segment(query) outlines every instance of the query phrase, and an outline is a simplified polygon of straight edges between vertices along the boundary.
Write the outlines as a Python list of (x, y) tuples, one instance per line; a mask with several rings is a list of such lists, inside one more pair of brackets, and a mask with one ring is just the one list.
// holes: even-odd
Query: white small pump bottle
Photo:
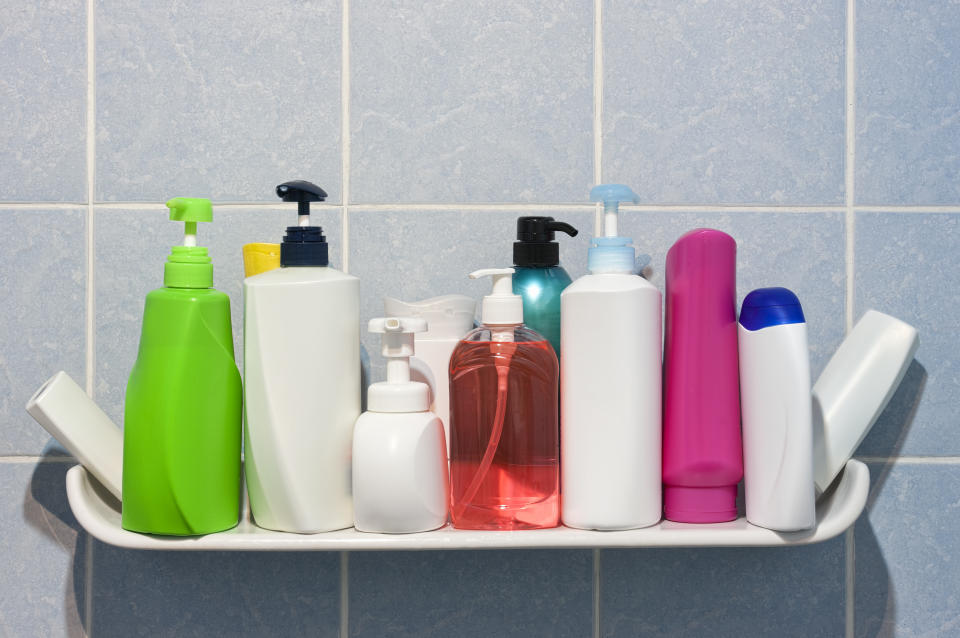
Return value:
[(414, 354), (414, 334), (427, 330), (427, 323), (422, 318), (373, 318), (369, 323), (369, 332), (383, 334), (382, 354), (387, 360), (387, 381), (373, 384), (368, 388), (368, 410), (359, 417), (354, 428), (352, 478), (353, 482), (354, 524), (358, 531), (384, 533), (408, 533), (428, 531), (441, 527), (447, 522), (449, 489), (445, 438), (441, 420), (430, 410), (429, 389), (426, 384), (410, 380), (409, 358)]
[(637, 201), (637, 197), (626, 185), (599, 185), (591, 191), (591, 200), (604, 202), (604, 238), (595, 238), (588, 254), (588, 274), (573, 282), (561, 295), (561, 345), (564, 363), (561, 367), (561, 427), (562, 519), (565, 526), (587, 529), (620, 530), (654, 525), (661, 519), (661, 318), (662, 298), (659, 289), (635, 273), (635, 252), (629, 238), (617, 236), (618, 201)]
[(812, 444), (811, 387), (807, 327), (800, 303), (795, 294), (786, 288), (763, 288), (749, 292), (742, 305), (738, 325), (738, 337), (746, 518), (751, 524), (778, 531), (798, 531), (812, 528), (816, 523), (813, 478)]

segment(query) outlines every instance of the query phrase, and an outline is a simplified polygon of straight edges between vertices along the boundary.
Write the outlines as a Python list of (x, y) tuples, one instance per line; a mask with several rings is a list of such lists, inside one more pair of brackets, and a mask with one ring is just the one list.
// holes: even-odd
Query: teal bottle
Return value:
[(531, 216), (517, 218), (517, 238), (513, 250), (515, 273), (513, 277), (513, 292), (523, 298), (523, 317), (526, 326), (546, 337), (560, 358), (561, 315), (560, 293), (573, 281), (559, 263), (559, 246), (555, 240), (555, 231), (565, 232), (572, 237), (578, 234), (577, 229), (567, 223), (555, 221), (552, 217)]

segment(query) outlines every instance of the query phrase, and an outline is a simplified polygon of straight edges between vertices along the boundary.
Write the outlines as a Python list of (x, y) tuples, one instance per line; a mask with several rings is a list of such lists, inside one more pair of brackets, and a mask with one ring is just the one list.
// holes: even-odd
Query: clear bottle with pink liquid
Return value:
[(546, 528), (558, 526), (560, 512), (558, 398), (559, 369), (556, 355), (546, 338), (522, 325), (522, 297), (512, 294), (512, 269), (489, 269), (471, 273), (472, 278), (494, 276), (493, 294), (483, 298), (482, 326), (468, 333), (455, 348), (449, 365), (450, 395), (451, 516), (454, 527), (462, 529), (509, 530)]
[(719, 230), (697, 229), (684, 234), (668, 251), (666, 262), (666, 296), (664, 359), (663, 450), (664, 516), (671, 521), (695, 523), (713, 523), (733, 520), (737, 517), (736, 500), (737, 486), (743, 475), (740, 421), (738, 349), (736, 306), (736, 241)]

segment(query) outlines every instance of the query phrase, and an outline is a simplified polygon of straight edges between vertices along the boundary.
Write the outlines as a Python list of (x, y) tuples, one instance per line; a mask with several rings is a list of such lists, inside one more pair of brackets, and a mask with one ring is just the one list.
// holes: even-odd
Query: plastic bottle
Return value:
[(285, 201), (298, 202), (299, 225), (288, 227), (281, 248), (281, 268), (244, 279), (245, 471), (253, 516), (259, 527), (305, 534), (352, 527), (351, 456), (353, 426), (360, 413), (359, 280), (328, 266), (327, 244), (320, 227), (309, 225), (309, 202), (323, 200), (327, 193), (307, 181), (292, 181), (277, 186), (277, 194)]
[(118, 500), (122, 497), (122, 472), (123, 432), (68, 374), (61, 370), (44, 383), (29, 400), (26, 406), (27, 412), (52, 435)]
[(661, 519), (661, 293), (649, 281), (635, 274), (635, 254), (629, 238), (617, 236), (618, 201), (637, 201), (637, 197), (627, 186), (602, 184), (591, 191), (591, 200), (605, 202), (604, 237), (595, 239), (588, 253), (588, 275), (578, 279), (562, 293), (562, 346), (564, 355), (561, 377), (563, 523), (571, 527), (608, 530), (636, 528), (655, 524)]
[(167, 535), (192, 535), (212, 533), (234, 527), (239, 520), (242, 387), (234, 359), (229, 296), (212, 288), (214, 271), (206, 248), (196, 246), (196, 222), (212, 222), (212, 206), (207, 199), (175, 198), (167, 202), (172, 220), (186, 222), (183, 246), (174, 246), (164, 267), (164, 287), (150, 292), (146, 298), (138, 355), (126, 388), (123, 437), (122, 528), (133, 531)]
[(559, 246), (555, 240), (555, 231), (563, 232), (574, 238), (578, 233), (577, 229), (567, 223), (555, 221), (553, 217), (518, 217), (517, 224), (517, 240), (513, 245), (513, 258), (515, 269), (513, 280), (513, 292), (523, 298), (524, 323), (531, 329), (545, 336), (553, 347), (559, 359), (561, 351), (561, 308), (560, 295), (571, 282), (571, 278), (559, 264)]
[(800, 303), (795, 294), (786, 288), (765, 288), (752, 291), (744, 298), (738, 323), (740, 390), (742, 421), (746, 518), (752, 524), (778, 531), (794, 531), (810, 529), (816, 524), (812, 453), (811, 388), (807, 328)]
[(736, 488), (743, 474), (740, 427), (738, 353), (736, 313), (736, 244), (732, 237), (718, 230), (697, 229), (684, 234), (668, 251), (666, 262), (666, 324), (664, 348), (663, 480), (665, 517), (671, 521), (697, 523), (723, 522), (736, 519)]
[(874, 310), (868, 310), (855, 326), (832, 357), (813, 387), (813, 446), (814, 478), (818, 495), (825, 491), (844, 467), (880, 415), (899, 386), (911, 363), (919, 343), (917, 330), (905, 322)]
[(446, 454), (449, 459), (449, 380), (448, 369), (452, 352), (464, 335), (473, 329), (476, 304), (474, 298), (456, 294), (441, 296), (415, 302), (405, 302), (388, 296), (384, 300), (385, 312), (388, 316), (423, 318), (427, 323), (426, 331), (415, 333), (415, 355), (410, 357), (410, 369), (411, 379), (428, 385), (431, 399), (430, 410), (440, 418), (443, 424), (447, 449)]
[(447, 522), (449, 489), (445, 438), (441, 421), (429, 408), (429, 388), (423, 383), (411, 381), (409, 360), (414, 351), (414, 333), (423, 333), (428, 327), (423, 318), (373, 318), (369, 323), (369, 332), (383, 334), (382, 355), (387, 358), (387, 381), (370, 385), (367, 396), (368, 408), (356, 422), (353, 441), (353, 480), (354, 526), (359, 532), (406, 533), (428, 531), (442, 527)]
[(512, 293), (512, 268), (480, 270), (470, 274), (471, 278), (493, 276), (493, 292), (482, 300), (481, 327), (468, 333), (455, 349), (450, 362), (451, 430), (451, 516), (454, 526), (461, 529), (512, 530), (555, 527), (559, 521), (559, 438), (557, 413), (558, 363), (552, 348), (543, 336), (523, 326), (522, 298)]

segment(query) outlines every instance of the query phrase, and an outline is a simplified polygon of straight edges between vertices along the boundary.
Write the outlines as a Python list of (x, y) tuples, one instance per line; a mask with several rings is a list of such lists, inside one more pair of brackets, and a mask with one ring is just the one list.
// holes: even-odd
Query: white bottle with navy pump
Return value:
[(360, 413), (359, 279), (328, 266), (327, 244), (320, 227), (309, 225), (309, 203), (323, 200), (327, 193), (313, 184), (299, 180), (279, 185), (276, 193), (285, 201), (298, 201), (299, 225), (288, 227), (281, 248), (281, 267), (244, 279), (244, 433), (245, 473), (253, 517), (258, 526), (273, 530), (302, 533), (314, 533), (352, 527), (351, 456), (353, 426)]
[(747, 520), (754, 525), (778, 531), (797, 531), (813, 528), (816, 522), (812, 451), (813, 447), (811, 386), (806, 324), (800, 303), (795, 294), (786, 288), (765, 288), (749, 292), (742, 305), (738, 325), (741, 411), (744, 454), (744, 488)]
[(561, 295), (561, 338), (563, 357), (561, 369), (561, 427), (562, 519), (565, 526), (587, 529), (618, 530), (651, 526), (661, 519), (661, 318), (662, 298), (659, 289), (636, 273), (635, 251), (629, 238), (618, 236), (617, 221), (619, 201), (637, 201), (637, 196), (626, 185), (600, 185), (591, 190), (591, 200), (604, 202), (604, 236), (595, 238), (588, 254), (588, 274), (574, 281)]
[(353, 480), (354, 524), (358, 532), (407, 533), (430, 531), (447, 523), (449, 490), (446, 444), (441, 420), (430, 409), (429, 387), (424, 383), (411, 381), (409, 360), (414, 353), (414, 334), (426, 331), (428, 325), (423, 318), (373, 318), (369, 323), (369, 332), (383, 334), (382, 354), (387, 360), (387, 381), (370, 385), (367, 397), (368, 410), (359, 417), (354, 430), (352, 476)]

